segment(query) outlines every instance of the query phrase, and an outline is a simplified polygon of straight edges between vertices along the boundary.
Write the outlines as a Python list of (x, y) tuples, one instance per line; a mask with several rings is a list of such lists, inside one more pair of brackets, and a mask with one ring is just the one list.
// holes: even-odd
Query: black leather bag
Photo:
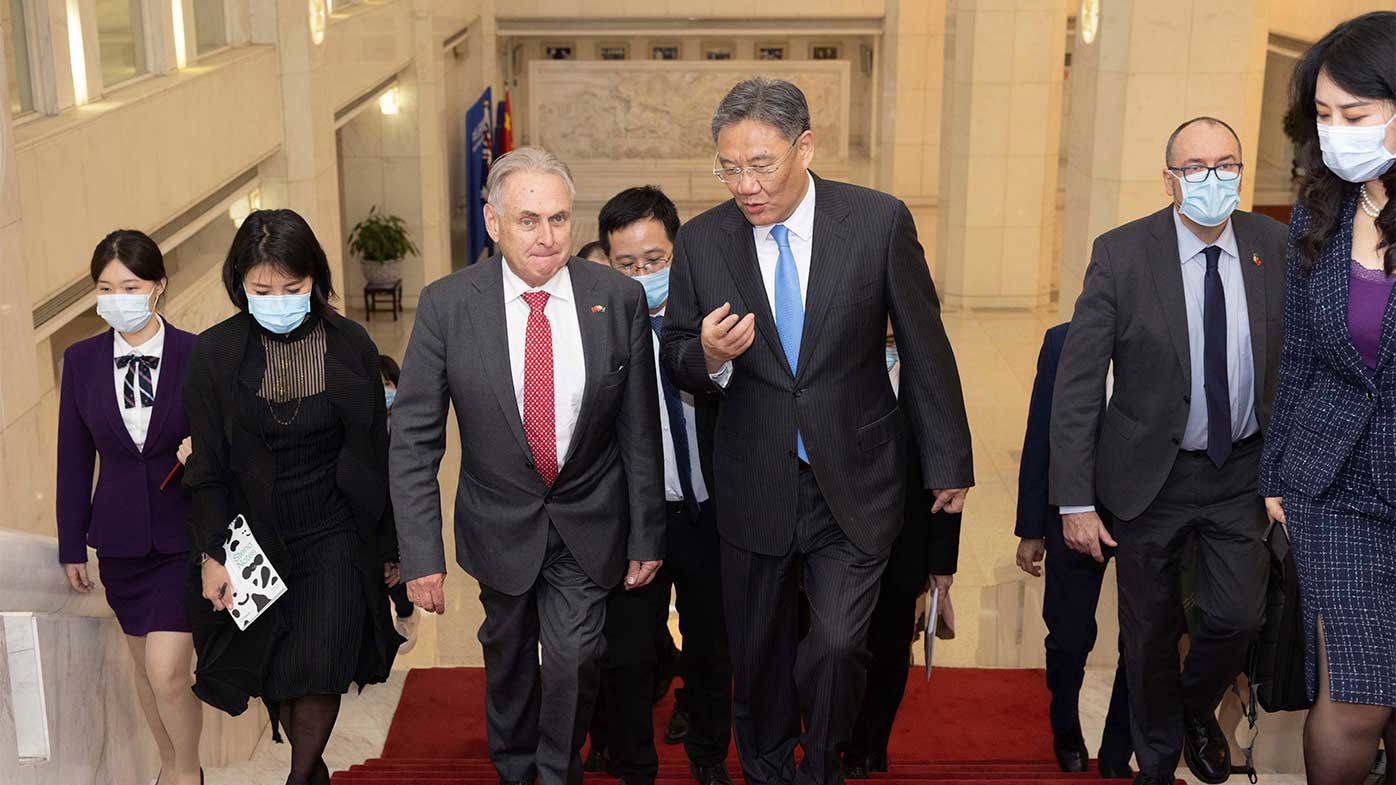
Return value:
[(1300, 607), (1299, 583), (1287, 528), (1272, 521), (1264, 538), (1271, 561), (1265, 622), (1258, 638), (1252, 648), (1248, 672), (1253, 706), (1256, 702), (1268, 712), (1308, 710), (1312, 704), (1308, 697), (1305, 667), (1306, 647), (1306, 632)]

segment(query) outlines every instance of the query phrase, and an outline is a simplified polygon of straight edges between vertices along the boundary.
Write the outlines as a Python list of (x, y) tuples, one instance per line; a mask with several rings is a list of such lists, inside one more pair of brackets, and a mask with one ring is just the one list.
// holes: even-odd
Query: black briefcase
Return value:
[(1299, 583), (1287, 528), (1272, 521), (1264, 538), (1271, 562), (1265, 623), (1251, 651), (1249, 675), (1253, 707), (1256, 702), (1268, 712), (1308, 710), (1312, 704), (1308, 697), (1305, 667), (1306, 635), (1299, 599)]

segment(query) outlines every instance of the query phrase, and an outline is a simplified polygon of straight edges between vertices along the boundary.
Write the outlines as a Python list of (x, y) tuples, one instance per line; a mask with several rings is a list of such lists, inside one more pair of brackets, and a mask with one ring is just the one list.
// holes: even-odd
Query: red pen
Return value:
[(167, 486), (177, 473), (185, 464), (177, 462), (164, 479), (159, 487), (161, 491), (165, 490)]

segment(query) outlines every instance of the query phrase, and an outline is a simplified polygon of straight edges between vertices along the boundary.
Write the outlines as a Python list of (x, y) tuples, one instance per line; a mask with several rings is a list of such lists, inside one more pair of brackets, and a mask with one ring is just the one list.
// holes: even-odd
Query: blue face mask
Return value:
[(386, 407), (390, 410), (394, 403), (397, 390), (395, 387), (389, 387), (385, 386), (384, 388)]
[(892, 346), (888, 346), (885, 350), (886, 368), (889, 371), (895, 366), (899, 359), (898, 351), (896, 347)]
[(667, 300), (669, 289), (669, 278), (670, 268), (666, 268), (657, 272), (634, 277), (643, 285), (645, 291), (649, 308), (656, 309), (663, 305)]
[(1240, 177), (1227, 181), (1218, 180), (1216, 172), (1209, 172), (1207, 179), (1200, 183), (1192, 183), (1173, 175), (1181, 185), (1183, 197), (1180, 212), (1199, 225), (1213, 227), (1223, 224), (1239, 204), (1239, 195)]
[(309, 292), (299, 295), (270, 296), (247, 295), (249, 312), (264, 329), (277, 334), (289, 333), (301, 324), (309, 314), (311, 309)]

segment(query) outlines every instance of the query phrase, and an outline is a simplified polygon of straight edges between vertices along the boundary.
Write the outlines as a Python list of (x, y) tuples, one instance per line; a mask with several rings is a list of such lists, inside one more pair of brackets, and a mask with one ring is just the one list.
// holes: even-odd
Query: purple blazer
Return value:
[[(166, 555), (187, 552), (190, 497), (177, 474), (162, 491), (161, 484), (178, 461), (175, 453), (189, 431), (182, 392), (184, 373), (196, 336), (167, 324), (154, 407), (144, 448), (138, 451), (122, 419), (114, 383), (114, 334), (111, 330), (72, 345), (64, 352), (58, 434), (56, 503), (60, 563), (86, 563), (89, 543), (103, 557), (141, 557), (153, 550)], [(100, 455), (100, 470), (93, 490), (94, 460)]]

